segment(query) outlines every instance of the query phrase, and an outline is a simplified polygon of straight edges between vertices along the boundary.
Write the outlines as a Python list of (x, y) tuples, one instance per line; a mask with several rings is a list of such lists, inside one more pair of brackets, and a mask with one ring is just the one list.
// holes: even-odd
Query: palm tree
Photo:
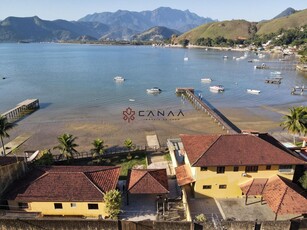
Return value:
[(100, 157), (104, 152), (105, 150), (104, 141), (98, 138), (99, 139), (95, 139), (92, 143), (92, 144), (94, 148), (90, 150), (92, 154), (93, 158), (100, 158)]
[(57, 138), (60, 144), (59, 145), (54, 147), (54, 149), (59, 149), (61, 153), (61, 156), (65, 157), (68, 161), (69, 160), (73, 159), (75, 154), (78, 154), (78, 152), (75, 148), (78, 146), (75, 142), (75, 140), (78, 138), (72, 136), (74, 135), (65, 133)]
[(124, 145), (127, 149), (128, 148), (129, 151), (131, 151), (131, 150), (134, 146), (132, 140), (129, 138), (128, 138), (124, 141)]
[(16, 126), (16, 124), (8, 122), (7, 117), (0, 115), (0, 137), (2, 145), (3, 151), (3, 156), (5, 156), (6, 155), (5, 150), (4, 144), (3, 137), (9, 138), (9, 134), (6, 132), (11, 129), (15, 126)]
[[(290, 113), (289, 115), (285, 115), (283, 118), (284, 121), (280, 124), (283, 128), (283, 129), (287, 129), (289, 133), (296, 134), (305, 136), (307, 133), (307, 107), (300, 106), (302, 107), (292, 107), (294, 108), (290, 109)], [(294, 144), (295, 142), (295, 136), (294, 137)]]

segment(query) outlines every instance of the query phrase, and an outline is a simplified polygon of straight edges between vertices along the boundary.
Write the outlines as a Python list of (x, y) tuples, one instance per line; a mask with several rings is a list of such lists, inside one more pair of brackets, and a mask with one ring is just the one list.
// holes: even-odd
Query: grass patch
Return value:
[(128, 170), (129, 169), (134, 168), (132, 167), (142, 165), (144, 169), (145, 168), (147, 167), (146, 159), (146, 155), (144, 152), (140, 152), (134, 153), (132, 151), (131, 156), (131, 160), (130, 157), (129, 158), (128, 153), (117, 154), (113, 156), (104, 158), (101, 161), (99, 165), (114, 166), (121, 166), (120, 178), (121, 177), (122, 178), (127, 176)]
[(164, 159), (167, 161), (172, 161), (171, 157), (169, 152), (168, 152), (164, 155)]

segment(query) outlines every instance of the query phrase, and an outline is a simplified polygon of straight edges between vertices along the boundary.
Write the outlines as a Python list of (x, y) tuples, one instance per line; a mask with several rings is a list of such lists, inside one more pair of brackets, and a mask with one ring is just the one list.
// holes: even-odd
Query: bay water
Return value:
[[(12, 108), (22, 101), (29, 98), (39, 98), (42, 109), (39, 113), (40, 119), (69, 119), (96, 114), (111, 118), (115, 115), (121, 114), (124, 108), (131, 107), (142, 109), (164, 109), (181, 107), (182, 99), (174, 94), (176, 87), (194, 87), (197, 94), (202, 94), (203, 98), (218, 108), (226, 107), (233, 108), (265, 106), (288, 104), (298, 104), (307, 105), (307, 92), (303, 95), (290, 95), (291, 88), (297, 85), (307, 85), (307, 75), (293, 70), (293, 57), (280, 62), (280, 56), (273, 56), (268, 54), (258, 62), (251, 63), (246, 60), (259, 58), (253, 53), (248, 51), (246, 59), (235, 60), (245, 54), (244, 52), (197, 49), (168, 48), (145, 46), (116, 46), (40, 43), (28, 44), (0, 44), (0, 114)], [(267, 84), (263, 81), (275, 70), (282, 72), (282, 81), (281, 85)], [(224, 93), (214, 93), (209, 90), (210, 85), (216, 85), (221, 84), (226, 88)], [(146, 88), (159, 87), (163, 91), (157, 95), (146, 94)], [(254, 65), (259, 65), (265, 63), (275, 69), (254, 70)], [(247, 94), (246, 89), (262, 90), (259, 95)], [(120, 84), (112, 79), (118, 75), (123, 76), (126, 80)], [(202, 83), (200, 78), (212, 78), (212, 83)], [(184, 57), (188, 57), (188, 61), (184, 61)]]

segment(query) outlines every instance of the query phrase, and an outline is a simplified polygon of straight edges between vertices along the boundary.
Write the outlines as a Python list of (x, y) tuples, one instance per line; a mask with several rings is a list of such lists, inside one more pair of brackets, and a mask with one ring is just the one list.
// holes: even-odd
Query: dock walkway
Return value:
[(20, 119), (24, 116), (34, 111), (39, 108), (39, 100), (37, 99), (28, 99), (20, 103), (14, 108), (2, 114), (2, 116), (5, 116), (9, 122), (14, 122)]
[[(32, 135), (30, 134), (24, 134), (22, 135), (21, 135), (17, 137), (8, 143), (4, 145), (5, 150), (6, 154), (7, 155), (11, 153), (17, 148), (29, 139)], [(1, 155), (3, 155), (3, 151), (1, 147)]]
[(202, 99), (198, 98), (194, 93), (194, 89), (190, 88), (176, 88), (176, 92), (179, 93), (184, 93), (189, 100), (196, 106), (200, 109), (206, 113), (220, 126), (221, 126), (224, 131), (225, 129), (227, 133), (241, 133), (241, 130), (232, 123), (221, 113), (217, 110), (216, 109), (212, 109), (212, 107)]

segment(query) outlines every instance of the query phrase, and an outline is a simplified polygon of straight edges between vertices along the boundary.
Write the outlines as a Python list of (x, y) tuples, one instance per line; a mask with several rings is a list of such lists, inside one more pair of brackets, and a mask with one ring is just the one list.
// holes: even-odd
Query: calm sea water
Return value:
[[(296, 96), (290, 95), (291, 88), (296, 85), (307, 85), (307, 76), (293, 70), (281, 70), (283, 78), (281, 85), (264, 84), (264, 79), (270, 76), (271, 70), (256, 70), (252, 67), (263, 62), (278, 69), (290, 65), (288, 61), (279, 62), (277, 57), (272, 57), (268, 55), (258, 63), (247, 63), (248, 59), (258, 58), (250, 52), (246, 60), (237, 61), (232, 58), (243, 56), (244, 52), (220, 51), (207, 51), (202, 49), (159, 48), (139, 46), (103, 46), (59, 44), (0, 44), (0, 113), (4, 112), (27, 98), (39, 98), (44, 112), (51, 118), (70, 117), (76, 114), (98, 113), (110, 115), (115, 114), (129, 106), (149, 109), (154, 108), (172, 108), (180, 105), (181, 101), (175, 94), (175, 87), (193, 87), (207, 100), (216, 107), (251, 107), (255, 106), (300, 103), (307, 105), (307, 91), (304, 96)], [(221, 84), (225, 86), (225, 93), (213, 93), (209, 91), (209, 85)], [(162, 93), (156, 96), (147, 94), (145, 89), (155, 87), (162, 88)], [(247, 88), (262, 90), (260, 95), (253, 95), (245, 93)], [(113, 78), (117, 75), (121, 75), (127, 79), (124, 83), (115, 83)], [(209, 77), (214, 80), (206, 85), (199, 80), (204, 77)], [(189, 57), (189, 61), (183, 61), (185, 56)], [(227, 60), (222, 59), (224, 55), (229, 56)], [(131, 102), (130, 98), (136, 100)], [(7, 77), (3, 81), (2, 77)]]

